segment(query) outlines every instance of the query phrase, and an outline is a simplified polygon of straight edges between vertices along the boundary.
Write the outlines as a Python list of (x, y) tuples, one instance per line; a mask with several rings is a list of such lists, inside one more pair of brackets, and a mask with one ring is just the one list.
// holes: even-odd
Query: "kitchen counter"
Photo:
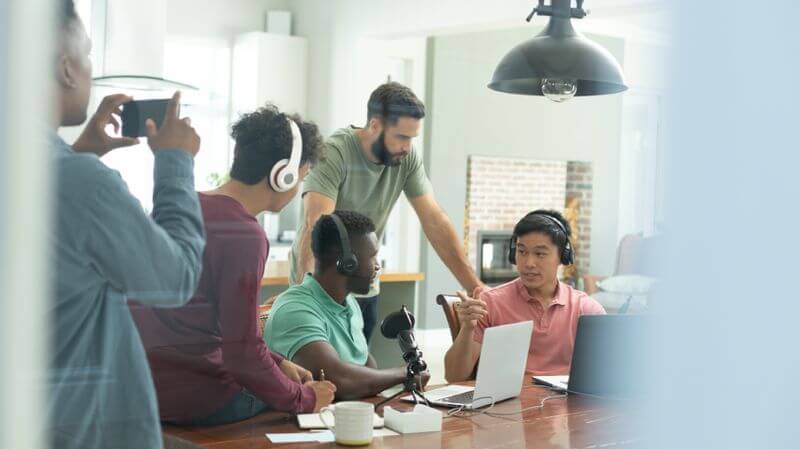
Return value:
[[(385, 273), (380, 275), (380, 279), (381, 283), (404, 282), (415, 282), (424, 280), (425, 277), (423, 273), (413, 273), (395, 272), (393, 273)], [(262, 287), (269, 286), (289, 286), (288, 276), (265, 276), (262, 280), (261, 285)]]

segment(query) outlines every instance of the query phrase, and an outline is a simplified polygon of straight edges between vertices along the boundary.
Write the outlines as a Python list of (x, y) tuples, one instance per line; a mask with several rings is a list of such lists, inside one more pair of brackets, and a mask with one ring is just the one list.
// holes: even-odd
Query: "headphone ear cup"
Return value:
[(568, 243), (563, 252), (561, 259), (561, 263), (566, 266), (572, 265), (574, 262), (574, 254), (572, 249), (571, 244)]
[(270, 187), (277, 192), (284, 192), (288, 191), (292, 187), (287, 187), (283, 180), (284, 174), (285, 176), (284, 170), (289, 164), (289, 159), (282, 159), (275, 163), (275, 164), (270, 172), (269, 179)]
[(352, 256), (347, 257), (337, 260), (337, 271), (341, 274), (346, 276), (350, 276), (355, 273), (358, 269), (358, 260)]

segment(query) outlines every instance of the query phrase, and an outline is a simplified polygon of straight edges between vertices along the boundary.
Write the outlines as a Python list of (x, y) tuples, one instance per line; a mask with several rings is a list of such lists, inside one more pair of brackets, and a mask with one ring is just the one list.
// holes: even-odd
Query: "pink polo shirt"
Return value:
[(530, 297), (521, 280), (517, 279), (482, 293), (481, 299), (487, 303), (488, 317), (479, 320), (472, 337), (477, 343), (482, 343), (485, 329), (489, 327), (526, 321), (533, 321), (533, 331), (527, 361), (526, 370), (538, 375), (565, 375), (569, 373), (578, 320), (581, 315), (605, 314), (603, 307), (584, 292), (579, 291), (564, 283), (559, 283), (554, 300), (546, 311), (539, 302)]

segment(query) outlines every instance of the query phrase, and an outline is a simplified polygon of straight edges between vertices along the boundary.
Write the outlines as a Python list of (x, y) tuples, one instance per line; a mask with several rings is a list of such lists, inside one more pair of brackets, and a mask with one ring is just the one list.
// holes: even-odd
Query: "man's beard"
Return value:
[(354, 274), (347, 277), (347, 290), (350, 292), (363, 295), (369, 293), (370, 289), (371, 289), (372, 279)]
[(377, 158), (379, 163), (388, 167), (399, 166), (402, 161), (402, 156), (394, 159), (392, 155), (389, 151), (385, 144), (385, 136), (383, 131), (377, 140), (373, 143), (371, 148), (373, 155)]

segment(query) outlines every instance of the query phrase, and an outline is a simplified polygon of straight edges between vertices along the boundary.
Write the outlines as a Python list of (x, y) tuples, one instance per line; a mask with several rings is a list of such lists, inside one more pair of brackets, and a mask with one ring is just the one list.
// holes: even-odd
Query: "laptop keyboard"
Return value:
[(473, 402), (474, 390), (446, 397), (441, 400), (445, 401), (460, 404), (470, 404)]

